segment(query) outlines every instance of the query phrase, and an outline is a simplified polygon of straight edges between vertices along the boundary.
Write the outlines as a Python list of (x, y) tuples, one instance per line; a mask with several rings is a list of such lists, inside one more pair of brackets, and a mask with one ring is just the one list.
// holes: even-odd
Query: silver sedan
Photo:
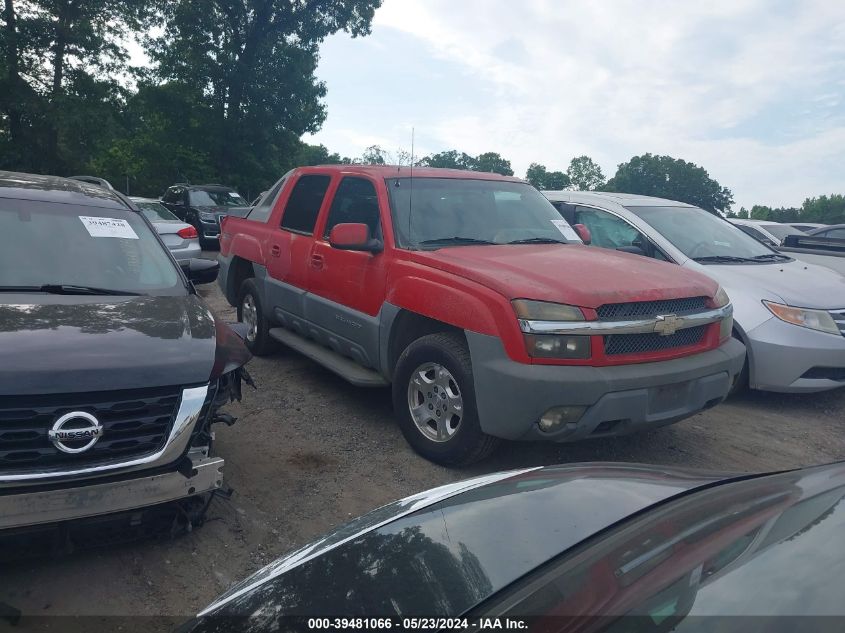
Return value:
[(177, 261), (186, 261), (201, 255), (201, 249), (196, 229), (191, 225), (180, 220), (157, 200), (137, 197), (129, 198), (149, 220)]

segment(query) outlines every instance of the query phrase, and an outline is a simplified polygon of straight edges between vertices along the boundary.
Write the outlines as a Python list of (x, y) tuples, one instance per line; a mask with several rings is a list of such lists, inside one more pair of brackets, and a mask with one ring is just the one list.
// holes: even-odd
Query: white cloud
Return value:
[[(364, 40), (342, 37), (325, 45), (320, 73), (329, 86), (329, 120), (316, 138), (342, 153), (361, 152), (352, 139), (380, 139), (385, 147), (407, 146), (407, 128), (416, 123), (422, 152), (453, 148), (469, 152), (500, 151), (522, 175), (530, 162), (539, 161), (552, 168), (564, 168), (571, 157), (585, 153), (597, 159), (610, 176), (619, 162), (646, 151), (676, 156), (701, 164), (723, 184), (732, 188), (738, 203), (799, 204), (804, 197), (842, 189), (841, 168), (845, 154), (845, 3), (820, 0), (772, 3), (764, 0), (722, 0), (704, 3), (626, 0), (611, 2), (538, 0), (515, 3), (506, 0), (389, 0), (376, 14), (372, 35)], [(391, 77), (367, 71), (366, 65), (340, 63), (355, 49), (359, 61), (394, 54), (397, 82), (417, 80), (410, 90), (391, 90)], [(342, 79), (355, 85), (357, 108), (348, 109), (349, 92), (333, 93), (334, 82)], [(378, 115), (367, 115), (368, 105), (380, 110)], [(394, 104), (393, 112), (383, 108), (384, 99)]]

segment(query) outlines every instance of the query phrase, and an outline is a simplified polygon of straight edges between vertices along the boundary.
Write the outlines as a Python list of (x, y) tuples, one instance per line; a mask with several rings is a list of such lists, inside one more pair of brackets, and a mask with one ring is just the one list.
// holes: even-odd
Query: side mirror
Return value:
[(329, 237), (329, 242), (332, 247), (340, 250), (361, 251), (375, 253), (383, 251), (383, 245), (381, 241), (370, 237), (370, 231), (368, 225), (361, 223), (342, 223), (334, 226), (331, 231)]
[(591, 233), (588, 227), (583, 224), (577, 223), (573, 225), (573, 228), (580, 238), (585, 245), (590, 245), (592, 240), (591, 239)]
[(189, 260), (180, 262), (180, 266), (189, 280), (196, 285), (211, 283), (217, 279), (219, 268), (219, 264), (217, 261), (198, 258), (193, 258)]

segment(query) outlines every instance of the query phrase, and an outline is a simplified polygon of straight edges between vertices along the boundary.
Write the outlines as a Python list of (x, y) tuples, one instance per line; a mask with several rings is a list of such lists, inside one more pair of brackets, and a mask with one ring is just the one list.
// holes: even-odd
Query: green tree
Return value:
[(431, 155), (420, 160), (420, 164), (427, 167), (459, 169), (468, 170), (473, 168), (474, 159), (465, 153), (454, 150), (448, 150)]
[(536, 163), (532, 163), (527, 170), (525, 179), (539, 190), (563, 190), (570, 186), (570, 181), (568, 175), (560, 171), (549, 172), (544, 165)]
[(800, 210), (800, 220), (808, 222), (815, 222), (829, 224), (845, 223), (845, 196), (838, 194), (824, 195), (818, 197), (808, 198), (804, 201)]
[(490, 172), (508, 176), (512, 176), (514, 172), (511, 167), (511, 163), (496, 152), (487, 152), (477, 156), (473, 159), (471, 168), (475, 171)]
[(692, 163), (667, 156), (659, 156), (648, 153), (641, 156), (635, 156), (627, 162), (619, 165), (616, 173), (606, 185), (604, 190), (666, 198), (695, 205), (714, 213), (727, 211), (733, 203), (733, 197), (730, 190), (709, 177), (707, 171)]
[(770, 207), (762, 205), (753, 205), (750, 211), (750, 219), (759, 220), (769, 220), (772, 211)]
[(572, 159), (566, 173), (573, 189), (581, 191), (592, 191), (602, 188), (606, 182), (605, 177), (599, 165), (589, 157), (585, 155)]
[(3, 56), (0, 65), (0, 137), (6, 141), (0, 161), (0, 167), (64, 174), (82, 167), (105, 141), (113, 137), (118, 125), (120, 107), (125, 96), (115, 78), (128, 69), (128, 55), (123, 44), (130, 32), (142, 29), (152, 14), (150, 3), (139, 0), (4, 0), (2, 15)]
[(736, 216), (739, 219), (749, 219), (749, 214), (748, 210), (744, 207), (741, 207), (739, 211)]
[(160, 16), (164, 27), (161, 35), (146, 39), (145, 46), (154, 64), (148, 75), (153, 80), (179, 83), (198, 95), (212, 114), (212, 124), (203, 131), (208, 138), (206, 150), (219, 177), (241, 189), (260, 190), (278, 177), (280, 165), (294, 161), (301, 134), (317, 131), (324, 120), (326, 87), (315, 76), (319, 45), (327, 36), (343, 30), (353, 36), (367, 35), (376, 8), (380, 6), (382, 0), (182, 0), (164, 3)]
[(344, 159), (338, 153), (330, 153), (328, 149), (322, 144), (316, 145), (303, 144), (297, 154), (296, 165), (308, 166), (317, 165), (340, 164), (352, 162), (348, 159)]

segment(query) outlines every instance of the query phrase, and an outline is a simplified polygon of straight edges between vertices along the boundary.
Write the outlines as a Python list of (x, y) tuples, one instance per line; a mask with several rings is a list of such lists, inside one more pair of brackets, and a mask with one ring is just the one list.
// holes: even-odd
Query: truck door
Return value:
[(364, 176), (345, 176), (338, 185), (325, 221), (320, 224), (319, 236), (315, 238), (309, 260), (308, 278), (309, 294), (306, 300), (306, 316), (309, 321), (343, 339), (338, 341), (340, 351), (371, 367), (377, 367), (379, 327), (378, 315), (384, 301), (386, 281), (386, 259), (383, 253), (375, 253), (340, 250), (331, 247), (328, 237), (334, 225), (345, 223), (362, 223), (368, 225), (371, 236), (384, 242), (382, 212), (386, 213), (386, 201), (380, 204), (375, 182)]
[(309, 265), (309, 260), (314, 239), (314, 229), (331, 180), (331, 175), (308, 173), (299, 176), (293, 184), (284, 206), (279, 227), (270, 231), (268, 242), (266, 246), (268, 275), (265, 300), (278, 319), (288, 326), (298, 330), (304, 315), (304, 297), (307, 290)]

